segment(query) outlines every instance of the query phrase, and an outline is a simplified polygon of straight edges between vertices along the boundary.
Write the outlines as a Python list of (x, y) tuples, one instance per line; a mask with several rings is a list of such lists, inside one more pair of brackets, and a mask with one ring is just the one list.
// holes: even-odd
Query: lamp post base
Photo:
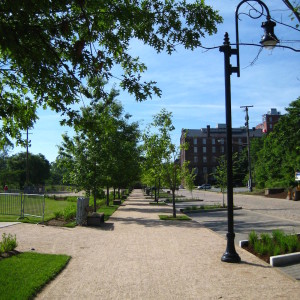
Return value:
[(241, 262), (241, 258), (240, 257), (236, 252), (234, 253), (230, 253), (226, 251), (223, 255), (221, 259), (222, 262), (235, 263), (239, 263)]
[(233, 233), (227, 233), (227, 246), (226, 250), (221, 259), (221, 261), (231, 263), (239, 263), (241, 260), (240, 256), (238, 254), (235, 249), (234, 240), (235, 234)]

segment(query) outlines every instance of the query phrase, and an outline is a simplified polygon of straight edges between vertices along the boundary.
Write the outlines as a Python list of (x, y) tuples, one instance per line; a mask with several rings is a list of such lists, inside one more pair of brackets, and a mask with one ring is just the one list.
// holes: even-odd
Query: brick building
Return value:
[(269, 113), (263, 115), (262, 122), (262, 123), (256, 126), (256, 129), (261, 129), (263, 133), (268, 133), (272, 131), (275, 125), (278, 121), (282, 115), (280, 114), (282, 113), (278, 112), (276, 108), (271, 108), (271, 110), (267, 112)]
[[(185, 161), (190, 161), (190, 168), (196, 168), (197, 175), (195, 184), (199, 185), (207, 182), (212, 184), (215, 178), (210, 174), (214, 173), (218, 164), (217, 159), (221, 156), (225, 154), (226, 148), (226, 124), (218, 124), (216, 128), (211, 128), (208, 124), (206, 128), (198, 129), (182, 129), (181, 135), (180, 144), (187, 142), (189, 146), (188, 150), (181, 150), (180, 157), (180, 161), (181, 165)], [(232, 128), (232, 134), (233, 152), (241, 152), (247, 145), (247, 132), (246, 128)], [(249, 129), (250, 137), (262, 137), (262, 129)]]

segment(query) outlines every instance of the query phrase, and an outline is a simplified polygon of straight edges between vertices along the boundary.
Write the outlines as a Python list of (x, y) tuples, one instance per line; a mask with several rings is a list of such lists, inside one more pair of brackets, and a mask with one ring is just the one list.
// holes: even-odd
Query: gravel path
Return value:
[(134, 190), (130, 197), (125, 203), (102, 228), (77, 227), (73, 229), (27, 224), (20, 224), (0, 229), (0, 235), (3, 232), (16, 234), (19, 245), (18, 251), (30, 251), (33, 247), (37, 252), (50, 253), (64, 253), (72, 256), (71, 261), (63, 272), (54, 280), (44, 288), (37, 298), (42, 299), (225, 299), (299, 299), (300, 291), (300, 283), (293, 280), (242, 249), (237, 249), (242, 259), (242, 263), (238, 264), (223, 263), (220, 259), (226, 247), (226, 241), (217, 234), (195, 222), (189, 222), (159, 221), (158, 214), (171, 214), (172, 208), (164, 206), (150, 206), (140, 190)]

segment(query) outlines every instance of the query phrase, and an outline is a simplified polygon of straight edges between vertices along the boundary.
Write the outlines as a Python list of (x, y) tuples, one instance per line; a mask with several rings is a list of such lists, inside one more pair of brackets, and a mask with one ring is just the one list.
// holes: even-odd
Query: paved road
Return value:
[[(262, 196), (244, 195), (234, 194), (234, 204), (244, 209), (234, 211), (234, 230), (236, 235), (235, 242), (238, 246), (240, 240), (248, 239), (248, 234), (253, 230), (259, 233), (270, 233), (275, 229), (280, 229), (287, 233), (300, 233), (300, 201), (291, 201), (284, 199), (269, 198)], [(188, 214), (193, 220), (216, 232), (225, 238), (227, 231), (227, 211), (203, 212)], [(196, 206), (206, 204), (221, 204), (223, 200), (222, 194), (209, 191), (193, 191), (194, 197), (204, 201), (186, 202), (177, 204), (177, 209), (183, 208), (189, 206)], [(300, 281), (300, 263), (292, 266), (281, 268), (284, 272)], [(190, 193), (181, 189), (178, 193), (190, 197)], [(225, 196), (225, 204), (226, 202), (226, 194)]]

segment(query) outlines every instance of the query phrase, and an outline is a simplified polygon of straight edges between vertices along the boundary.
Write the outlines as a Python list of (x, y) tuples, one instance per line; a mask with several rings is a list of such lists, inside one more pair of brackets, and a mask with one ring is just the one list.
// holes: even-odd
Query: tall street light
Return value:
[[(237, 73), (238, 78), (240, 75), (239, 52), (239, 34), (238, 30), (239, 8), (246, 2), (255, 2), (259, 4), (261, 9), (259, 16), (254, 17), (249, 13), (250, 18), (258, 18), (262, 16), (266, 13), (266, 21), (262, 23), (261, 27), (264, 29), (264, 35), (260, 42), (263, 46), (269, 49), (273, 49), (279, 41), (274, 33), (275, 22), (271, 21), (269, 10), (265, 3), (259, 0), (244, 0), (239, 3), (236, 9), (235, 15), (236, 35), (236, 48), (231, 48), (228, 34), (226, 31), (223, 45), (218, 49), (224, 53), (225, 84), (225, 96), (226, 118), (226, 137), (227, 141), (226, 145), (227, 165), (227, 196), (228, 218), (227, 246), (226, 250), (221, 259), (224, 262), (237, 263), (241, 261), (240, 257), (235, 250), (234, 239), (235, 238), (233, 216), (233, 185), (232, 162), (232, 132), (231, 109), (231, 90), (230, 77), (232, 73)], [(237, 59), (237, 66), (233, 68), (230, 62), (231, 55), (236, 55)]]

